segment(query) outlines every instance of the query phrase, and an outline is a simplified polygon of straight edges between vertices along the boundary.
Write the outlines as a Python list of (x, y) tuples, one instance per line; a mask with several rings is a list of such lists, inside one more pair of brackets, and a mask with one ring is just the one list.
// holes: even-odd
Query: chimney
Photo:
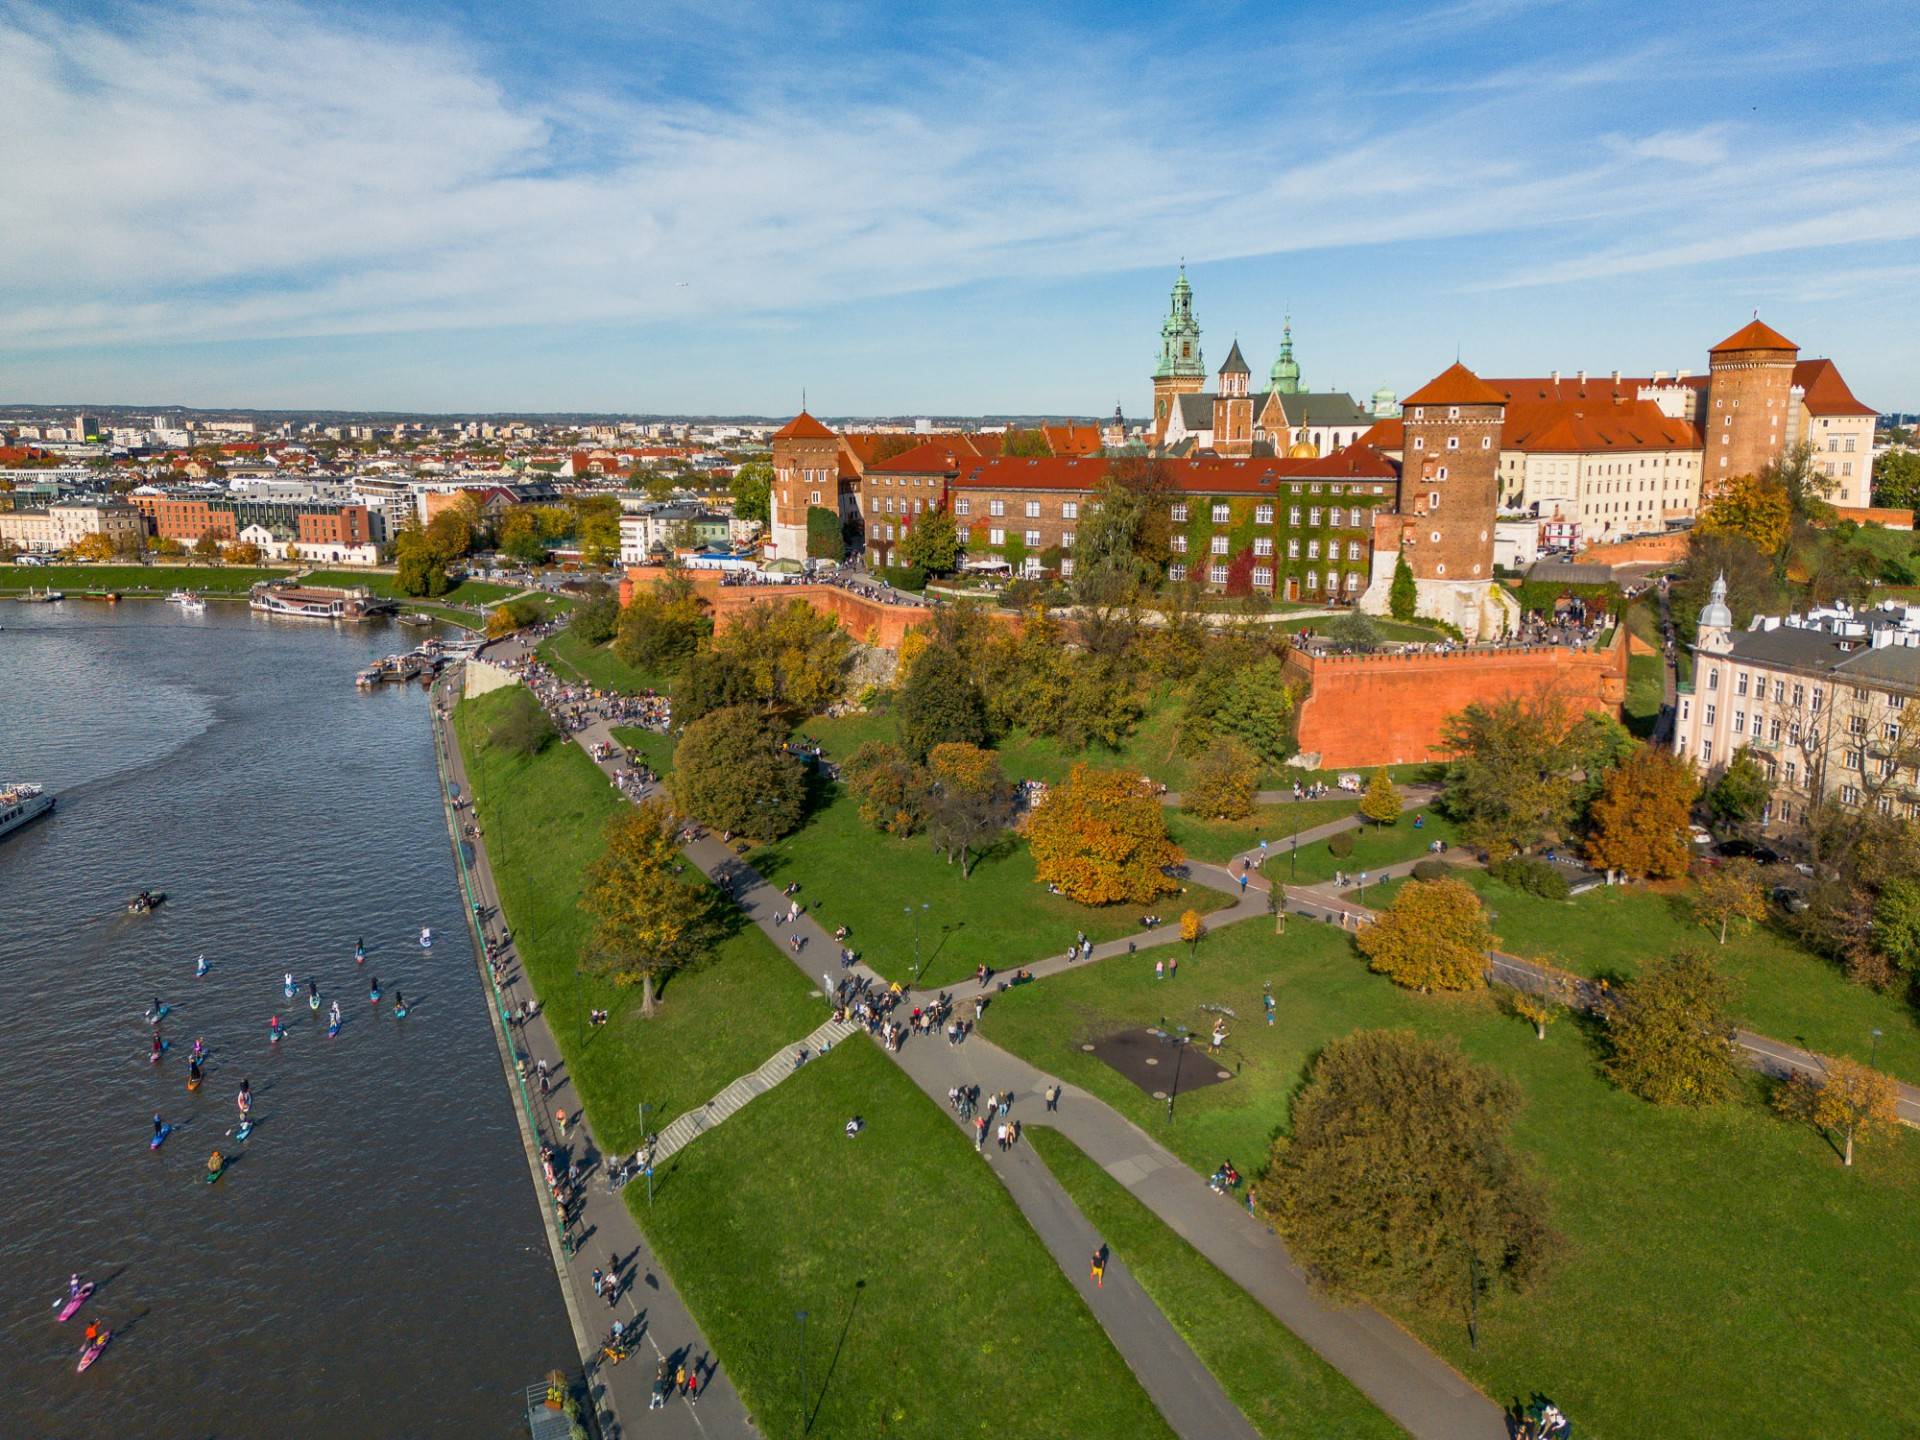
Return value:
[(1621, 378), (1621, 371), (1616, 367), (1611, 374), (1612, 384), (1617, 387)]
[(1686, 381), (1689, 377), (1691, 371), (1684, 369), (1675, 371), (1675, 379), (1677, 383)]
[(1558, 386), (1561, 377), (1561, 373), (1557, 368), (1551, 372), (1551, 381), (1553, 385)]
[(1584, 369), (1577, 371), (1577, 383), (1584, 388), (1586, 381), (1586, 373)]

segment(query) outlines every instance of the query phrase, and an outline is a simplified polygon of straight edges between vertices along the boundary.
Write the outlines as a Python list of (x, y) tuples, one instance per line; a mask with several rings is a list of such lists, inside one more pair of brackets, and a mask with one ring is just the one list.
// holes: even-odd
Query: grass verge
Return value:
[(541, 643), (536, 652), (544, 662), (561, 674), (602, 690), (636, 694), (650, 690), (665, 694), (670, 688), (666, 677), (622, 661), (608, 645), (588, 645), (569, 629), (560, 631)]
[(243, 594), (259, 581), (285, 577), (293, 572), (283, 568), (172, 565), (157, 563), (150, 565), (67, 565), (33, 566), (0, 565), (0, 591), (53, 588), (74, 591), (85, 590), (167, 594), (182, 587), (209, 594)]
[(1283, 840), (1302, 830), (1338, 820), (1356, 812), (1356, 799), (1329, 799), (1256, 806), (1253, 815), (1241, 820), (1207, 820), (1170, 807), (1167, 814), (1169, 832), (1190, 858), (1220, 863), (1257, 846), (1263, 838), (1271, 843)]

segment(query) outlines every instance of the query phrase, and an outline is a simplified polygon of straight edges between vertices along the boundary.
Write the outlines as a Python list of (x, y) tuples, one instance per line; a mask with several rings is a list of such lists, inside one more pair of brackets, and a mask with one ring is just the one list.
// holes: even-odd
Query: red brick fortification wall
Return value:
[(1322, 768), (1342, 768), (1425, 762), (1445, 757), (1437, 747), (1447, 719), (1473, 702), (1490, 703), (1548, 692), (1561, 696), (1575, 710), (1601, 709), (1617, 716), (1624, 698), (1627, 650), (1622, 631), (1606, 652), (1551, 647), (1432, 654), (1319, 657), (1297, 650), (1289, 653), (1286, 666), (1310, 687), (1299, 717), (1299, 751), (1304, 755), (1318, 753)]
[(715, 588), (711, 593), (702, 590), (702, 598), (711, 602), (716, 631), (728, 629), (749, 607), (762, 604), (786, 604), (798, 599), (833, 617), (855, 639), (887, 649), (897, 649), (909, 627), (929, 621), (932, 611), (924, 605), (890, 605), (873, 601), (836, 586), (798, 584)]
[(1659, 564), (1677, 563), (1686, 557), (1688, 535), (1682, 531), (1671, 534), (1646, 536), (1624, 541), (1592, 546), (1580, 551), (1577, 557), (1578, 562), (1604, 565)]

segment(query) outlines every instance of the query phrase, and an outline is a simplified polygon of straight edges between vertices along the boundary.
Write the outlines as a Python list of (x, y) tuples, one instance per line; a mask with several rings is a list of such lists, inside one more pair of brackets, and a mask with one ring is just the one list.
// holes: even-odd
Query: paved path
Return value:
[[(1055, 1123), (1172, 1227), (1264, 1305), (1419, 1440), (1498, 1440), (1506, 1434), (1503, 1411), (1413, 1337), (1370, 1307), (1336, 1307), (1313, 1293), (1277, 1238), (1245, 1212), (1211, 1192), (1205, 1181), (1102, 1101), (1069, 1086), (1059, 1114), (1045, 1115), (1038, 1102), (1046, 1085), (1060, 1083), (975, 1034), (957, 1047), (938, 1039), (908, 1039), (892, 1057), (948, 1115), (947, 1091), (965, 1085), (1016, 1091), (1013, 1115), (1026, 1124)], [(984, 1151), (1026, 1217), (1089, 1305), (1168, 1423), (1183, 1437), (1252, 1436), (1249, 1423), (1126, 1270), (1124, 1255), (1111, 1257), (1103, 1289), (1092, 1288), (1086, 1264), (1099, 1238), (1040, 1160), (1022, 1145), (1004, 1153)], [(805, 975), (839, 947), (809, 913), (776, 928), (790, 901), (715, 837), (703, 836), (685, 847), (685, 855), (713, 880), (731, 888), (744, 913), (783, 949), (796, 932), (806, 938), (802, 953), (790, 956)], [(1264, 886), (1251, 888), (1232, 908), (1209, 918), (1216, 924), (1267, 913)], [(612, 739), (607, 722), (597, 721), (573, 737), (584, 747)], [(1223, 866), (1197, 866), (1217, 888), (1239, 888)], [(1178, 940), (1177, 925), (1136, 938), (1136, 943), (1163, 944)], [(849, 972), (887, 983), (863, 964)], [(1066, 968), (1065, 957), (1028, 967)], [(1105, 953), (1123, 953), (1127, 942), (1116, 942)]]
[[(530, 1086), (536, 1131), (529, 1131), (525, 1113), (517, 1102), (532, 1178), (548, 1220), (547, 1233), (591, 1394), (600, 1410), (602, 1435), (617, 1440), (625, 1423), (644, 1427), (648, 1435), (693, 1440), (754, 1436), (755, 1432), (740, 1399), (662, 1266), (657, 1263), (620, 1195), (608, 1193), (590, 1124), (570, 1127), (570, 1146), (582, 1158), (584, 1203), (562, 1241), (536, 1150), (540, 1143), (563, 1144), (555, 1134), (554, 1111), (582, 1112), (544, 1015), (509, 1032), (494, 1005), (497, 1035), (526, 1059), (529, 1076), (539, 1060), (545, 1059), (559, 1082), (544, 1105)], [(648, 1393), (659, 1360), (669, 1358), (699, 1370), (705, 1386), (696, 1407), (677, 1397), (662, 1411), (647, 1413)], [(483, 834), (472, 846), (466, 872), (483, 931), (492, 938), (502, 934), (500, 903)], [(435, 691), (435, 727), (447, 776), (460, 795), (470, 795), (463, 761), (450, 726), (438, 718), (438, 703), (457, 697), (459, 667)], [(617, 1366), (600, 1363), (600, 1345), (615, 1318), (643, 1328), (640, 1346), (626, 1362)], [(505, 962), (500, 997), (510, 1009), (532, 996), (532, 987), (523, 979), (517, 951), (510, 942), (495, 953)], [(591, 1273), (596, 1264), (619, 1275), (618, 1302), (613, 1307), (592, 1292)], [(503, 1053), (511, 1085), (516, 1085), (511, 1064)]]

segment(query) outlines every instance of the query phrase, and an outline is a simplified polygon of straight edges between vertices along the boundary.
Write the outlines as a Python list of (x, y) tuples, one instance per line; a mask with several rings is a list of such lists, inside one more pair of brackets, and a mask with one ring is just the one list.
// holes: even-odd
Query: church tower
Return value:
[(1200, 331), (1193, 314), (1192, 291), (1182, 266), (1171, 293), (1169, 313), (1163, 323), (1159, 358), (1153, 376), (1153, 445), (1162, 444), (1176, 395), (1200, 392), (1204, 388), (1205, 374), (1200, 344)]
[(1213, 403), (1213, 450), (1224, 457), (1243, 457), (1251, 454), (1253, 435), (1253, 403), (1249, 392), (1250, 372), (1236, 339), (1218, 374), (1218, 391)]
[(1290, 316), (1287, 316), (1283, 331), (1283, 338), (1279, 354), (1270, 371), (1271, 388), (1281, 395), (1293, 395), (1301, 392), (1300, 369), (1294, 357), (1291, 337)]

